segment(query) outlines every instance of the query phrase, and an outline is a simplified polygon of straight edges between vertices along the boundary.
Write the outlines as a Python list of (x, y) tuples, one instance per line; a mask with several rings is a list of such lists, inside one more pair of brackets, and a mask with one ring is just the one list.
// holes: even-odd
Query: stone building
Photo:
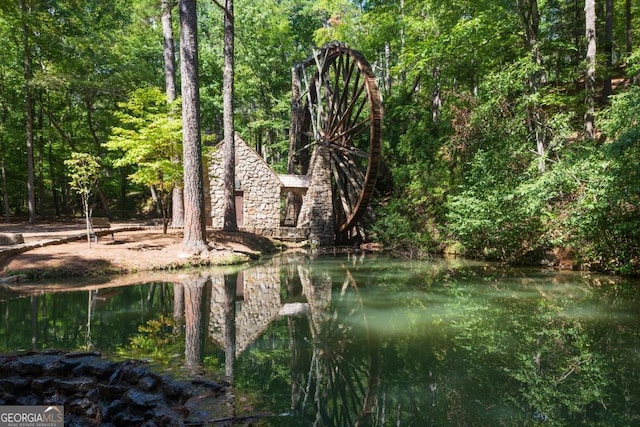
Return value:
[[(248, 146), (245, 141), (236, 134), (235, 139), (236, 158), (235, 163), (235, 195), (237, 222), (238, 227), (242, 230), (262, 235), (273, 236), (277, 233), (280, 223), (280, 193), (281, 183), (277, 175), (254, 149)], [(211, 202), (211, 224), (213, 228), (222, 228), (224, 208), (223, 165), (222, 145), (220, 143), (212, 156), (209, 171), (211, 182), (210, 190)]]
[[(285, 198), (291, 191), (302, 197), (307, 193), (308, 181), (306, 176), (276, 174), (258, 153), (245, 142), (240, 136), (235, 134), (235, 196), (237, 223), (240, 230), (264, 236), (295, 240), (301, 240), (306, 238), (307, 228), (298, 226), (297, 219), (292, 223), (284, 224), (285, 212), (284, 213)], [(211, 226), (216, 229), (223, 228), (224, 210), (223, 161), (222, 144), (219, 144), (210, 159), (209, 174), (210, 180), (209, 201), (211, 221)]]

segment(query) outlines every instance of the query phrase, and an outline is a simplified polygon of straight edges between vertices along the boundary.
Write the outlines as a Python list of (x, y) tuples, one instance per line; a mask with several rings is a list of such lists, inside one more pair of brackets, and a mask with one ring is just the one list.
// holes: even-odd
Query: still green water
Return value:
[(20, 349), (93, 349), (113, 357), (135, 357), (149, 360), (160, 372), (232, 379), (239, 403), (238, 415), (271, 414), (257, 425), (314, 426), (390, 425), (407, 426), (479, 425), (622, 426), (640, 425), (640, 283), (612, 277), (534, 269), (507, 269), (489, 264), (456, 261), (408, 262), (377, 256), (283, 256), (239, 270), (208, 270), (176, 275), (170, 282), (109, 288), (108, 283), (86, 285), (82, 290), (39, 293), (0, 288), (0, 352), (11, 352)]

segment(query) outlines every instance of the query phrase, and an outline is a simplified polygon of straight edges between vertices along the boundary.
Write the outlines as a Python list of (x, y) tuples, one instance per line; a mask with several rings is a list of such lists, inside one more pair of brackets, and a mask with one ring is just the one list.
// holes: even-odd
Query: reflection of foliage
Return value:
[[(580, 414), (588, 405), (599, 404), (602, 398), (602, 389), (607, 387), (607, 379), (603, 374), (598, 357), (590, 350), (588, 333), (578, 321), (558, 321), (558, 316), (562, 308), (541, 300), (534, 312), (508, 304), (494, 310), (499, 312), (478, 320), (476, 326), (468, 329), (468, 333), (474, 335), (472, 347), (468, 347), (470, 357), (479, 360), (493, 360), (495, 364), (492, 379), (500, 384), (514, 384), (502, 392), (510, 393), (504, 399), (511, 402), (525, 413), (531, 413), (540, 418), (558, 420), (573, 414)], [(486, 373), (473, 372), (469, 374), (478, 380), (482, 378), (483, 386), (488, 386)], [(501, 323), (512, 326), (508, 330), (496, 326)], [(466, 335), (464, 329), (459, 336), (462, 341)], [(517, 389), (518, 393), (510, 394)]]
[[(361, 291), (371, 331), (380, 338), (382, 373), (375, 418), (397, 419), (408, 425), (426, 425), (433, 422), (454, 425), (525, 425), (543, 421), (550, 425), (611, 425), (611, 420), (620, 425), (629, 425), (638, 421), (627, 406), (640, 392), (634, 382), (637, 363), (630, 348), (638, 343), (637, 328), (620, 321), (619, 312), (630, 312), (635, 305), (621, 306), (631, 292), (593, 287), (573, 276), (567, 284), (559, 282), (556, 275), (514, 276), (509, 272), (487, 266), (483, 269), (454, 269), (431, 262), (432, 270), (420, 269), (398, 273), (392, 276), (367, 272), (358, 280), (367, 281), (367, 289)], [(614, 345), (610, 336), (617, 337)]]
[[(543, 282), (528, 284), (523, 280), (511, 284), (495, 293), (493, 289), (485, 289), (464, 295), (457, 295), (458, 301), (450, 307), (456, 311), (459, 306), (469, 307), (468, 315), (454, 324), (455, 346), (462, 352), (470, 381), (464, 392), (466, 396), (486, 396), (478, 401), (485, 407), (498, 406), (517, 408), (521, 415), (556, 425), (585, 417), (594, 407), (607, 408), (609, 397), (607, 393), (611, 379), (603, 356), (594, 347), (594, 331), (588, 322), (579, 317), (572, 317), (568, 311), (586, 292), (576, 293), (574, 288), (565, 293), (561, 288), (552, 290), (545, 288)], [(504, 422), (506, 415), (500, 415)]]
[(280, 347), (281, 343), (286, 342), (288, 335), (286, 319), (274, 323), (271, 328), (254, 342), (246, 355), (238, 360), (238, 365), (236, 371), (236, 383), (242, 386), (243, 390), (261, 390), (265, 393), (260, 399), (270, 399), (272, 404), (284, 405), (278, 410), (285, 411), (289, 409), (290, 394), (289, 387), (290, 377), (289, 360), (290, 354), (289, 349)]
[(224, 372), (224, 364), (221, 362), (220, 357), (211, 355), (213, 356), (205, 356), (203, 359), (203, 366), (206, 371), (211, 372)]
[(273, 364), (274, 359), (281, 360), (286, 360), (289, 354), (289, 352), (284, 349), (278, 349), (269, 351), (268, 353), (259, 349), (253, 349), (250, 356), (253, 367), (257, 370), (267, 374), (263, 376), (262, 381), (265, 385), (265, 390), (270, 392), (288, 383), (290, 374), (286, 366)]
[[(259, 355), (251, 353), (252, 364), (237, 370), (254, 385), (274, 398), (273, 411), (287, 410), (287, 395), (277, 388), (282, 373), (291, 368), (291, 385), (297, 425), (354, 425), (359, 419), (365, 389), (376, 390), (371, 425), (388, 425), (392, 421), (404, 425), (556, 425), (636, 425), (640, 418), (629, 404), (639, 399), (637, 348), (640, 341), (635, 313), (638, 301), (633, 288), (568, 273), (560, 275), (520, 270), (505, 270), (486, 264), (471, 266), (462, 262), (404, 263), (384, 258), (383, 263), (354, 261), (348, 267), (359, 287), (357, 294), (344, 287), (344, 261), (324, 260), (321, 267), (315, 263), (311, 280), (315, 299), (324, 296), (321, 272), (333, 278), (331, 300), (314, 301), (326, 309), (309, 317), (289, 319), (291, 338), (295, 343), (288, 361), (273, 335), (270, 341), (258, 341)], [(372, 355), (367, 349), (380, 349), (380, 384), (370, 389), (368, 365)]]
[[(44, 349), (51, 348), (66, 350), (78, 349), (86, 345), (88, 336), (87, 324), (88, 314), (88, 291), (48, 293), (28, 298), (20, 298), (9, 302), (0, 302), (0, 306), (4, 316), (3, 321), (0, 325), (0, 350), (8, 352), (26, 348), (24, 343), (33, 343), (34, 348)], [(156, 292), (151, 303), (152, 307), (141, 305), (140, 301), (147, 298), (149, 286), (129, 286), (100, 290), (92, 303), (90, 329), (90, 338), (94, 348), (107, 354), (112, 354), (119, 343), (126, 343), (131, 336), (135, 334), (140, 323), (167, 307), (162, 305), (162, 292)]]
[(173, 332), (175, 324), (174, 319), (167, 315), (161, 314), (156, 318), (149, 320), (138, 327), (138, 334), (130, 337), (128, 346), (119, 347), (116, 353), (122, 356), (138, 358), (149, 358), (161, 364), (168, 364), (175, 359), (176, 354), (184, 355), (184, 339), (174, 334)]

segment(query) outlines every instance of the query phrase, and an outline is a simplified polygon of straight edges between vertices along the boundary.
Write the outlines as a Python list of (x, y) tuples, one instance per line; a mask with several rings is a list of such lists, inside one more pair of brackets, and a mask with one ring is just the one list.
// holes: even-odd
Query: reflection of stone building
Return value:
[[(268, 326), (278, 316), (281, 305), (280, 298), (280, 279), (279, 275), (280, 267), (277, 263), (271, 263), (267, 265), (261, 265), (240, 271), (237, 276), (235, 302), (236, 306), (235, 324), (236, 344), (236, 355), (241, 354)], [(226, 297), (224, 274), (211, 275), (212, 285), (212, 294), (211, 298), (209, 332), (215, 342), (224, 348), (226, 340), (224, 335), (225, 327), (225, 301)]]

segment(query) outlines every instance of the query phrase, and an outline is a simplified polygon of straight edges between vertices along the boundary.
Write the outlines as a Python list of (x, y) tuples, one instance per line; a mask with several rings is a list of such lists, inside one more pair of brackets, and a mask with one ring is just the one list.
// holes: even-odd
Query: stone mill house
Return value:
[[(289, 240), (302, 240), (305, 236), (305, 230), (301, 228), (296, 228), (294, 223), (287, 226), (282, 225), (284, 221), (284, 199), (290, 191), (302, 196), (306, 193), (308, 185), (305, 176), (289, 175), (277, 175), (259, 154), (244, 141), (240, 136), (235, 134), (235, 196), (237, 223), (239, 229), (245, 231), (268, 237), (279, 238)], [(223, 226), (224, 200), (222, 143), (220, 143), (209, 159), (210, 163), (208, 170), (209, 176), (210, 214), (212, 228), (220, 230)]]

